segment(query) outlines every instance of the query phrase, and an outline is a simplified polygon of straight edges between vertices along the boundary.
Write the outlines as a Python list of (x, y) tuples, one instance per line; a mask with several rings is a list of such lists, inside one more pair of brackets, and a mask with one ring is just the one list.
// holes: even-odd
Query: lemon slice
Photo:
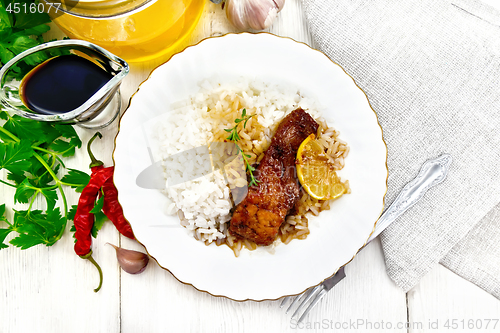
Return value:
[(315, 135), (311, 133), (301, 144), (297, 152), (297, 174), (299, 181), (306, 191), (314, 198), (320, 200), (328, 200), (340, 198), (346, 192), (346, 188), (337, 175), (332, 164), (326, 155), (323, 148), (315, 139)]

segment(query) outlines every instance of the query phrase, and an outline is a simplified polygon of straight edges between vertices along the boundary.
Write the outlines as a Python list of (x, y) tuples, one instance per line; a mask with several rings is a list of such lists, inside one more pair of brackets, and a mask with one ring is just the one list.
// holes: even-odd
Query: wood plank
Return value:
[(494, 297), (441, 265), (436, 265), (421, 281), (418, 285), (408, 292), (408, 301), (410, 322), (415, 324), (409, 329), (409, 333), (431, 332), (440, 332), (447, 331), (459, 333), (464, 332), (500, 332), (500, 302)]
[[(92, 331), (123, 332), (161, 332), (168, 331), (191, 332), (256, 332), (289, 332), (301, 329), (313, 332), (327, 331), (350, 332), (420, 332), (445, 331), (445, 321), (456, 319), (457, 329), (452, 332), (499, 332), (500, 325), (485, 327), (487, 319), (500, 319), (500, 303), (495, 298), (441, 266), (437, 266), (408, 295), (408, 314), (406, 295), (392, 283), (386, 274), (380, 243), (376, 240), (360, 253), (347, 267), (347, 277), (324, 298), (301, 326), (297, 325), (279, 306), (280, 301), (248, 302), (236, 302), (225, 298), (212, 296), (181, 283), (153, 261), (142, 275), (129, 275), (119, 270), (114, 251), (106, 242), (120, 244), (126, 248), (141, 250), (141, 245), (120, 236), (109, 222), (103, 229), (94, 243), (94, 256), (103, 269), (105, 276), (103, 288), (97, 295), (92, 292), (97, 282), (97, 274), (94, 267), (74, 254), (72, 237), (67, 229), (63, 239), (51, 248), (40, 246), (24, 251), (14, 248), (0, 250), (0, 332), (88, 332)], [(288, 0), (276, 23), (268, 31), (311, 44), (311, 38), (306, 28), (299, 0)], [(178, 47), (176, 52), (206, 36), (214, 36), (236, 31), (225, 19), (225, 13), (216, 5), (208, 4), (195, 34)], [(166, 60), (167, 57), (143, 64), (131, 64), (132, 72), (122, 85), (122, 98), (125, 104), (153, 68)], [(102, 132), (105, 138), (96, 142), (94, 148), (96, 155), (110, 165), (114, 138), (118, 130), (116, 123)], [(87, 154), (82, 153), (67, 162), (67, 166), (84, 170), (88, 164)], [(10, 208), (13, 204), (13, 189), (0, 185), (0, 197)], [(84, 144), (94, 132), (79, 129)], [(436, 321), (440, 324), (438, 331), (428, 326)], [(471, 318), (475, 329), (468, 327)], [(70, 200), (76, 200), (77, 195), (70, 195)], [(482, 319), (483, 328), (477, 327)]]
[(333, 329), (337, 332), (378, 332), (390, 330), (396, 332), (407, 332), (403, 327), (398, 330), (397, 326), (405, 323), (407, 319), (406, 300), (406, 294), (396, 287), (386, 274), (382, 251), (379, 240), (375, 240), (359, 253), (346, 267), (346, 273), (347, 277), (336, 286), (308, 319), (305, 325), (313, 327), (323, 323), (323, 328)]
[[(12, 246), (0, 251), (0, 261), (2, 265), (0, 272), (0, 332), (88, 332), (105, 330), (109, 332), (119, 332), (119, 273), (114, 257), (103, 257), (104, 242), (118, 242), (118, 235), (113, 226), (108, 223), (101, 231), (93, 246), (94, 257), (102, 267), (104, 274), (104, 283), (102, 289), (97, 293), (92, 292), (98, 283), (98, 274), (96, 269), (90, 262), (80, 259), (73, 251), (74, 242), (69, 229), (73, 223), (69, 222), (64, 237), (52, 247), (38, 246), (25, 250), (21, 250)], [(96, 143), (95, 150), (96, 156), (102, 157), (106, 162), (110, 163), (109, 153), (112, 148), (114, 127), (102, 132), (106, 139)], [(89, 158), (82, 152), (75, 157), (64, 161), (67, 167), (88, 171)], [(14, 206), (13, 200), (14, 190), (0, 185), (0, 196), (9, 208), (15, 207), (20, 210), (21, 205)], [(69, 204), (76, 204), (79, 196), (70, 189), (68, 196)], [(82, 141), (86, 143), (92, 133), (78, 128)], [(12, 218), (11, 210), (8, 218)]]
[(500, 10), (500, 2), (497, 0), (479, 0), (482, 2), (498, 10)]
[[(106, 223), (93, 243), (93, 256), (103, 270), (104, 280), (102, 289), (97, 293), (92, 292), (98, 283), (98, 274), (96, 268), (89, 262), (78, 257), (73, 251), (74, 241), (72, 235), (69, 231), (73, 221), (69, 221), (64, 235), (53, 247), (38, 246), (25, 250), (21, 250), (12, 246), (8, 249), (0, 250), (0, 261), (2, 265), (0, 272), (0, 332), (90, 332), (95, 331), (119, 332), (120, 328), (119, 316), (120, 306), (119, 290), (120, 286), (119, 271), (114, 255), (109, 255), (111, 247), (104, 244), (107, 242), (119, 242), (119, 236), (111, 222)], [(104, 161), (106, 166), (112, 165), (112, 152), (118, 124), (116, 122), (102, 131), (103, 139), (93, 143), (93, 151), (98, 158)], [(90, 173), (88, 166), (90, 162), (85, 150), (81, 150), (73, 157), (64, 160), (66, 166)], [(19, 209), (24, 207), (13, 202), (14, 189), (1, 185), (0, 190), (1, 202), (6, 204), (9, 209), (8, 218), (12, 218), (12, 207)], [(51, 30), (44, 36), (46, 40), (64, 37), (63, 33), (52, 23)], [(95, 132), (75, 127), (84, 145)], [(66, 191), (69, 205), (77, 204), (79, 195), (72, 190)], [(43, 201), (38, 199), (37, 204), (43, 207)], [(2, 170), (2, 179), (6, 179)]]
[[(313, 327), (313, 331), (320, 331), (326, 327), (349, 324), (361, 318), (368, 324), (382, 320), (395, 322), (406, 321), (406, 296), (387, 277), (379, 242), (375, 242), (367, 247), (348, 267), (349, 278), (339, 284), (317, 307), (303, 325), (299, 326), (279, 307), (280, 301), (246, 302), (237, 302), (221, 297), (215, 297), (179, 282), (169, 273), (160, 268), (155, 262), (151, 262), (147, 270), (139, 276), (134, 276), (123, 273), (121, 277), (122, 284), (121, 293), (121, 309), (122, 332), (127, 333), (140, 331), (149, 332), (177, 331), (188, 332), (290, 332), (307, 325)], [(287, 36), (299, 41), (311, 43), (311, 38), (306, 28), (299, 0), (288, 0), (278, 19), (269, 31), (280, 35)], [(209, 4), (195, 34), (199, 36), (215, 36), (237, 31), (229, 25), (220, 6)], [(142, 250), (140, 245), (127, 239), (122, 238), (123, 247)], [(343, 332), (356, 332), (360, 330), (349, 328), (337, 330)], [(195, 42), (201, 38), (192, 37), (191, 42)]]
[[(149, 332), (162, 332), (166, 330), (189, 332), (254, 332), (258, 331), (271, 332), (292, 332), (299, 328), (314, 332), (330, 329), (339, 332), (380, 332), (381, 327), (393, 327), (393, 332), (406, 332), (405, 324), (407, 320), (406, 299), (405, 294), (390, 281), (386, 274), (379, 242), (375, 241), (360, 253), (349, 265), (346, 270), (348, 277), (337, 285), (315, 308), (302, 324), (298, 324), (278, 306), (281, 301), (245, 302), (237, 302), (221, 297), (215, 297), (179, 282), (169, 273), (160, 268), (155, 262), (151, 262), (146, 271), (138, 276), (122, 274), (122, 332), (136, 332), (140, 329)], [(124, 247), (141, 250), (140, 246), (128, 240), (123, 240)], [(397, 325), (401, 325), (401, 329), (396, 329)]]

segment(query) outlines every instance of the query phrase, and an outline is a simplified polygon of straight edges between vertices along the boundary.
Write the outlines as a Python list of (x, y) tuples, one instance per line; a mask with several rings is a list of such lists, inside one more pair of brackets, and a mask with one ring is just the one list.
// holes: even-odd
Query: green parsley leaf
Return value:
[[(26, 219), (25, 216), (27, 213), (27, 211), (18, 211), (14, 210), (15, 214), (14, 213), (13, 224), (13, 228), (17, 229), (19, 227), (26, 223)], [(34, 214), (37, 212), (40, 212), (41, 214), (41, 211), (37, 211), (33, 210), (34, 211), (30, 211)]]
[[(27, 170), (27, 172), (36, 178), (41, 177), (45, 174), (48, 173), (44, 166), (41, 163), (35, 156), (32, 156), (28, 161), (30, 162), (30, 166)], [(43, 160), (43, 156), (41, 156), (42, 158)]]
[[(67, 215), (67, 219), (70, 220), (74, 220), (74, 218), (76, 214), (77, 208), (79, 206), (75, 205), (72, 205)], [(77, 231), (76, 230), (76, 229), (74, 230), (74, 225), (73, 225), (70, 231)]]
[(42, 127), (42, 122), (35, 121), (31, 119), (26, 118), (16, 115), (12, 116), (9, 116), (9, 118), (3, 127), (10, 132), (21, 139), (29, 140), (35, 142), (46, 141), (46, 135)]
[[(22, 30), (27, 30), (34, 27), (50, 22), (50, 18), (48, 14), (41, 12), (36, 11), (35, 13), (28, 12), (30, 13), (24, 13), (22, 9), (21, 12), (15, 15), (16, 21), (14, 25), (14, 28)], [(16, 0), (16, 2), (27, 3), (28, 6), (34, 2), (30, 1)], [(38, 33), (30, 33), (33, 35), (42, 35), (39, 31)]]
[[(30, 26), (32, 27), (17, 32), (12, 34), (11, 36), (16, 37), (21, 35), (34, 36), (40, 36), (44, 33), (50, 30), (50, 27), (46, 24), (38, 24), (40, 25)], [(9, 40), (11, 39), (6, 39)]]
[[(5, 239), (12, 231), (12, 229), (11, 228), (4, 229), (6, 228), (0, 228), (0, 249), (9, 247), (7, 246), (9, 245), (4, 244)], [(0, 205), (0, 221), (6, 222), (9, 226), (10, 227), (11, 227), (11, 225), (8, 221), (5, 216), (5, 208), (6, 210), (5, 204), (1, 204), (3, 205)]]
[(47, 245), (50, 246), (54, 244), (58, 239), (57, 237), (63, 233), (67, 222), (67, 218), (62, 215), (59, 208), (47, 210), (46, 219), (42, 221), (46, 223), (42, 225), (44, 225), (46, 230), (45, 234), (48, 241)]
[[(41, 188), (53, 186), (50, 184), (53, 183), (53, 179), (50, 173), (46, 171), (46, 170), (42, 165), (42, 168), (38, 170), (38, 174), (36, 176), (33, 174), (31, 174), (38, 178), (36, 178), (33, 180), (37, 187)], [(58, 174), (60, 167), (59, 163), (53, 168), (54, 174)], [(41, 165), (41, 162), (37, 164)]]
[(50, 17), (46, 13), (35, 11), (30, 10), (30, 5), (34, 3), (36, 6), (37, 2), (30, 0), (7, 0), (8, 2), (13, 3), (18, 3), (21, 10), (17, 13), (13, 13), (14, 17), (14, 28), (21, 29), (27, 29), (34, 26), (44, 23), (50, 22)]
[(5, 244), (4, 245), (5, 238), (13, 231), (10, 229), (6, 229), (0, 228), (0, 249), (6, 248), (9, 246)]
[(10, 245), (11, 244), (24, 250), (36, 245), (42, 244), (46, 241), (44, 239), (41, 235), (29, 231), (25, 231), (28, 233), (21, 233), (16, 237), (10, 241)]
[(32, 66), (32, 67), (36, 66), (41, 63), (48, 59), (48, 58), (45, 52), (36, 52), (38, 53), (34, 53), (24, 58), (23, 61), (28, 65)]
[(58, 198), (55, 186), (52, 188), (40, 188), (32, 184), (32, 181), (27, 178), (20, 183), (17, 187), (14, 197), (14, 202), (24, 203), (28, 203), (33, 196), (36, 195), (41, 194), (45, 197), (47, 205), (47, 210), (49, 211), (53, 210), (54, 207)]
[[(10, 241), (11, 244), (22, 248), (20, 249), (25, 249), (35, 245), (42, 244), (44, 241), (43, 236), (43, 230), (40, 226), (35, 223), (31, 223), (30, 219), (30, 212), (26, 211), (16, 211), (14, 217), (14, 224), (15, 228), (19, 235)], [(33, 211), (31, 216), (37, 216), (43, 214), (39, 211)]]
[(40, 189), (40, 193), (45, 197), (47, 205), (47, 210), (53, 210), (58, 199), (58, 197), (56, 189)]
[(98, 233), (101, 229), (104, 224), (108, 219), (105, 214), (101, 211), (98, 212), (94, 214), (95, 220), (92, 228), (91, 233), (94, 238), (96, 238)]
[(5, 216), (6, 209), (5, 204), (1, 204), (3, 205), (0, 205), (0, 221), (8, 222)]
[(14, 174), (9, 172), (8, 174), (7, 172), (7, 179), (12, 181), (17, 185), (19, 185), (26, 177), (24, 175), (20, 175)]
[(94, 207), (93, 208), (90, 212), (90, 213), (95, 214), (99, 213), (103, 208), (104, 202), (104, 195), (102, 195), (95, 203)]
[[(31, 10), (33, 5), (38, 6), (38, 1), (34, 0), (0, 0), (0, 66), (2, 66), (17, 54), (32, 47), (43, 43), (43, 39), (41, 35), (51, 29), (46, 23), (50, 23), (50, 17), (45, 13)], [(47, 51), (41, 51), (29, 56), (10, 69), (9, 76), (19, 79), (36, 65), (44, 61), (50, 57)], [(19, 9), (19, 13), (14, 13), (15, 9)], [(10, 12), (6, 11), (9, 7)]]
[(101, 194), (100, 198), (96, 201), (94, 206), (90, 213), (94, 214), (94, 223), (92, 227), (91, 233), (94, 238), (96, 238), (98, 233), (104, 224), (107, 220), (106, 216), (102, 211), (104, 204), (104, 196), (101, 189)]
[(13, 52), (0, 43), (0, 62), (5, 64), (6, 63), (11, 60), (15, 56)]
[(28, 36), (24, 35), (20, 35), (12, 41), (12, 45), (8, 49), (17, 54), (18, 54), (33, 47), (38, 45), (38, 42)]
[(68, 185), (76, 190), (76, 192), (80, 193), (89, 182), (90, 180), (90, 176), (86, 173), (85, 172), (74, 169), (67, 169), (70, 171), (60, 180), (64, 183)]
[(56, 129), (60, 134), (60, 136), (65, 137), (63, 138), (69, 139), (70, 144), (71, 144), (78, 148), (81, 148), (82, 143), (80, 139), (73, 126), (71, 126), (60, 124), (54, 124), (54, 129)]
[(0, 2), (0, 37), (9, 34), (11, 30), (12, 24), (8, 13), (4, 7)]
[(30, 164), (27, 160), (32, 157), (33, 153), (30, 143), (26, 141), (21, 141), (18, 143), (14, 142), (4, 143), (0, 143), (0, 169), (4, 168), (14, 174), (20, 175), (24, 174), (24, 171), (29, 168)]
[(72, 225), (70, 229), (70, 232), (74, 234), (72, 235), (74, 240), (74, 243), (78, 242), (77, 241), (76, 237), (75, 236), (76, 229), (74, 225)]
[(53, 142), (49, 147), (52, 151), (59, 153), (61, 156), (66, 157), (73, 156), (75, 152), (75, 146), (69, 142), (65, 141), (61, 139), (58, 139)]
[(22, 249), (26, 249), (35, 245), (42, 244), (49, 246), (54, 245), (66, 224), (66, 218), (61, 215), (59, 208), (55, 209), (51, 209), (44, 213), (39, 210), (33, 211), (15, 211), (15, 217), (16, 231), (18, 231), (19, 235), (10, 241), (11, 244)]
[[(91, 232), (92, 237), (96, 238), (98, 233), (101, 229), (102, 227), (108, 219), (106, 215), (101, 211), (99, 211), (93, 214), (95, 219), (92, 227)], [(74, 216), (76, 215), (77, 205), (73, 205), (68, 215), (68, 219), (74, 220)], [(74, 237), (74, 232), (76, 232), (76, 229), (74, 225), (72, 225), (69, 231), (73, 233), (73, 239)], [(75, 241), (76, 243), (76, 238)]]
[(28, 178), (24, 178), (26, 179), (20, 184), (18, 186), (15, 193), (14, 198), (14, 202), (24, 203), (28, 203), (30, 198), (37, 192), (37, 188), (33, 186)]

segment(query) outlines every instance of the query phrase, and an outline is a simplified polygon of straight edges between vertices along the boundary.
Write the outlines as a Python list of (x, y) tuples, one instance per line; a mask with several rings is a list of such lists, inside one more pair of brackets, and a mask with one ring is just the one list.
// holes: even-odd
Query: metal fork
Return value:
[[(422, 166), (418, 175), (402, 189), (390, 207), (386, 209), (377, 222), (373, 232), (365, 244), (360, 250), (374, 239), (387, 227), (403, 213), (421, 199), (430, 188), (440, 183), (445, 179), (452, 161), (450, 154), (444, 154), (437, 158), (426, 161)], [(309, 304), (305, 311), (301, 314), (297, 323), (301, 323), (314, 306), (339, 282), (346, 276), (343, 265), (333, 276), (325, 280), (317, 286), (308, 290), (295, 298), (286, 311), (287, 314), (298, 301), (303, 299), (300, 304), (292, 315), (292, 319), (299, 315), (301, 310), (308, 304)], [(282, 308), (292, 296), (283, 298), (279, 308)]]

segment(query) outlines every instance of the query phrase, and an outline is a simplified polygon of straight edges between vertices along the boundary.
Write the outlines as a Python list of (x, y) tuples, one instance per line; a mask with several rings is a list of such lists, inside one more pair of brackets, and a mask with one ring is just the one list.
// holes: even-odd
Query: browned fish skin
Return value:
[(294, 208), (299, 196), (299, 187), (296, 175), (295, 160), (297, 151), (301, 143), (312, 133), (316, 133), (319, 126), (313, 118), (300, 107), (285, 117), (279, 125), (268, 149), (256, 170), (255, 175), (259, 181), (258, 185), (249, 188), (247, 196), (236, 208), (231, 219), (229, 231), (233, 234), (253, 241), (259, 245), (269, 245), (273, 243), (277, 236), (279, 228), (284, 221), (288, 213)]

